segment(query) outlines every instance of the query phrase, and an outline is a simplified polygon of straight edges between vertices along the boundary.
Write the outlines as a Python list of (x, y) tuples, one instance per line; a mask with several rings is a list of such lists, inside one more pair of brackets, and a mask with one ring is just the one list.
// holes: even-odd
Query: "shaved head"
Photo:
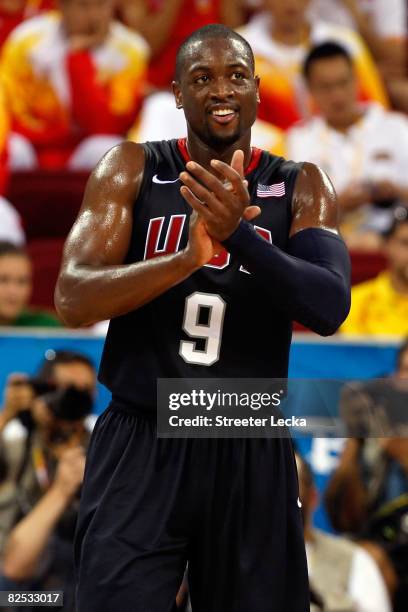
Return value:
[(234, 44), (237, 48), (237, 52), (247, 56), (253, 72), (255, 68), (255, 62), (253, 52), (248, 42), (239, 34), (226, 26), (219, 24), (210, 24), (199, 29), (194, 32), (183, 42), (179, 48), (176, 59), (175, 74), (176, 81), (180, 81), (182, 75), (186, 60), (193, 58), (196, 50), (200, 47), (202, 42), (217, 39), (227, 40)]

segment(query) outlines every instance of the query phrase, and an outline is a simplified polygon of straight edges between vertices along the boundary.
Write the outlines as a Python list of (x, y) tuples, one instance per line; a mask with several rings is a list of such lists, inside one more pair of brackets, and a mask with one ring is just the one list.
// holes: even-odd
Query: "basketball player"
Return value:
[(163, 377), (286, 377), (293, 318), (324, 335), (334, 333), (349, 310), (349, 258), (337, 230), (336, 198), (330, 183), (317, 167), (292, 163), (250, 147), (250, 135), (258, 105), (258, 85), (251, 48), (238, 34), (219, 24), (198, 29), (179, 49), (174, 90), (177, 107), (183, 108), (188, 124), (188, 139), (142, 144), (125, 143), (111, 150), (98, 165), (88, 183), (82, 208), (68, 239), (56, 292), (57, 310), (68, 325), (80, 326), (111, 318), (100, 370), (100, 380), (112, 391), (113, 401), (97, 422), (88, 455), (75, 550), (78, 573), (78, 604), (80, 612), (170, 612), (188, 560), (193, 612), (308, 612), (309, 594), (295, 466), (290, 439), (158, 439), (156, 433), (156, 380)]

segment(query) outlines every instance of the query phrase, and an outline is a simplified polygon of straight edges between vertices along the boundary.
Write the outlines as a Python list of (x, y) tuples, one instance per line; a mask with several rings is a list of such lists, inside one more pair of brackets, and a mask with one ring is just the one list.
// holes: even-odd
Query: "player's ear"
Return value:
[(183, 108), (182, 97), (180, 87), (177, 81), (173, 81), (172, 84), (173, 93), (175, 98), (176, 106), (179, 109)]
[(257, 98), (257, 102), (260, 103), (260, 95), (259, 91), (260, 83), (260, 78), (257, 74), (255, 77), (256, 88), (257, 94), (256, 93)]

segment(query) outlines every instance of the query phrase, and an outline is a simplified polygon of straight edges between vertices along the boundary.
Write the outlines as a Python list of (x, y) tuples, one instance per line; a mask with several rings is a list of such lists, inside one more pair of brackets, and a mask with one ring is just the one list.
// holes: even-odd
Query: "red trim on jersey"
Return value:
[[(247, 175), (255, 169), (258, 165), (262, 154), (262, 150), (256, 147), (252, 147), (251, 152), (252, 150), (251, 157), (249, 164), (245, 170), (243, 174)], [(187, 145), (187, 138), (180, 138), (177, 143), (180, 152), (185, 162), (186, 163), (191, 160), (188, 150)]]
[(251, 172), (256, 169), (260, 161), (261, 156), (263, 151), (261, 149), (254, 147), (252, 147), (252, 153), (249, 165), (247, 167), (244, 172), (245, 175), (247, 175)]

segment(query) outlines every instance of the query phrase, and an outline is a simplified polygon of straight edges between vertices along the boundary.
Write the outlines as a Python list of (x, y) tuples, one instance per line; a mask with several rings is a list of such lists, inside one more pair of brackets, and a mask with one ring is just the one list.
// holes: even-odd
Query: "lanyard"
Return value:
[(32, 456), (34, 468), (37, 480), (42, 490), (48, 489), (50, 482), (49, 474), (43, 450), (38, 446), (33, 446), (32, 451)]

